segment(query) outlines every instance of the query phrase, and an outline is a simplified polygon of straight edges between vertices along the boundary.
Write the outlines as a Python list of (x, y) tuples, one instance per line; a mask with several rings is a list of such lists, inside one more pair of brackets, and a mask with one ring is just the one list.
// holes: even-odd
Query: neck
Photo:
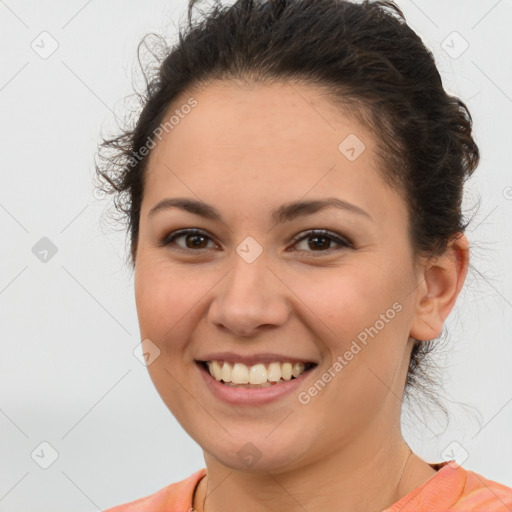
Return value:
[(316, 512), (339, 509), (351, 512), (373, 512), (386, 509), (435, 474), (435, 470), (411, 452), (410, 448), (401, 437), (393, 441), (389, 438), (377, 445), (344, 446), (343, 450), (334, 451), (305, 466), (285, 472), (242, 472), (228, 468), (209, 455), (205, 455), (207, 474), (198, 488), (193, 505), (196, 512), (217, 512), (242, 508), (246, 512), (266, 512), (270, 510), (284, 509), (293, 512)]

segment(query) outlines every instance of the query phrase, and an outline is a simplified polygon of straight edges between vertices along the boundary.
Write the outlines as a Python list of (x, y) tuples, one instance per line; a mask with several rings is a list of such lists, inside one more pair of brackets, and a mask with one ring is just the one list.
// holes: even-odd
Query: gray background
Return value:
[[(0, 293), (1, 356), (0, 361), (0, 512), (96, 511), (145, 496), (204, 467), (201, 450), (179, 426), (160, 399), (144, 367), (132, 353), (139, 339), (131, 273), (125, 265), (125, 234), (101, 220), (109, 201), (93, 194), (93, 157), (101, 130), (113, 128), (113, 109), (122, 116), (123, 99), (131, 93), (137, 43), (146, 32), (154, 31), (174, 37), (187, 8), (184, 0), (30, 2), (0, 1), (0, 41), (1, 162), (0, 215), (2, 234)], [(471, 209), (480, 197), (481, 204), (467, 232), (472, 248), (471, 270), (464, 290), (447, 323), (450, 340), (439, 360), (444, 370), (446, 395), (452, 420), (448, 428), (433, 415), (422, 416), (416, 409), (404, 418), (405, 435), (412, 448), (431, 463), (453, 457), (488, 478), (512, 486), (512, 385), (511, 366), (512, 288), (510, 220), (512, 216), (511, 134), (512, 96), (511, 33), (512, 1), (398, 0), (408, 21), (434, 53), (446, 88), (466, 102), (474, 118), (476, 138), (482, 153), (482, 161), (468, 188), (464, 205)], [(41, 442), (49, 443), (59, 456), (46, 470), (39, 465), (51, 462), (52, 449)], [(50, 242), (58, 250), (40, 260)], [(49, 56), (53, 44), (59, 47)]]

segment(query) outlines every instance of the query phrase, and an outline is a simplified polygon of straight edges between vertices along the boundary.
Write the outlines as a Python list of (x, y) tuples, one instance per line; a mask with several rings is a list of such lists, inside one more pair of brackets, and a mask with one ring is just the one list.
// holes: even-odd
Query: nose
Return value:
[(208, 316), (211, 323), (220, 329), (229, 331), (238, 337), (257, 337), (262, 331), (280, 327), (285, 324), (290, 314), (290, 291), (282, 281), (286, 281), (274, 270), (269, 267), (266, 259), (261, 256), (250, 264), (236, 254), (232, 268), (216, 288), (217, 292), (210, 305)]

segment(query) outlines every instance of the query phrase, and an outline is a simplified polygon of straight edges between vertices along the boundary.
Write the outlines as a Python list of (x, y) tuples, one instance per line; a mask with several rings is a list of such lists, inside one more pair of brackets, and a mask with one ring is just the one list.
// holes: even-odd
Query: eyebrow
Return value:
[[(271, 211), (271, 217), (274, 223), (282, 223), (294, 220), (295, 218), (312, 214), (329, 207), (334, 207), (372, 219), (369, 213), (357, 206), (353, 204), (335, 197), (304, 201), (298, 201), (285, 204)], [(224, 222), (220, 213), (215, 207), (199, 200), (178, 197), (176, 198), (165, 198), (152, 207), (147, 218), (154, 216), (157, 212), (173, 208), (177, 208), (208, 219), (220, 222)]]

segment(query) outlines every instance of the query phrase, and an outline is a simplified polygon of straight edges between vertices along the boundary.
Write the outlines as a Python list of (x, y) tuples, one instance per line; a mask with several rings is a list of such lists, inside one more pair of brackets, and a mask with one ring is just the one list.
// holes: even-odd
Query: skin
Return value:
[[(231, 511), (243, 507), (245, 512), (277, 510), (304, 511), (344, 510), (361, 512), (383, 510), (436, 474), (432, 467), (408, 449), (400, 430), (401, 402), (413, 338), (424, 340), (437, 338), (466, 278), (469, 256), (467, 239), (461, 233), (437, 259), (415, 257), (408, 234), (408, 216), (405, 200), (381, 179), (373, 134), (355, 120), (342, 115), (321, 91), (304, 84), (245, 85), (233, 82), (212, 82), (192, 94), (199, 104), (157, 144), (150, 155), (141, 210), (135, 274), (135, 292), (141, 339), (150, 339), (162, 352), (148, 367), (152, 381), (169, 410), (203, 450), (208, 474), (195, 490), (194, 509), (205, 510), (209, 512)], [(210, 352), (229, 351), (244, 354), (275, 352), (319, 362), (299, 390), (306, 390), (348, 349), (361, 331), (373, 325), (396, 301), (403, 307), (306, 406), (299, 402), (295, 393), (260, 407), (228, 405), (211, 394), (193, 360)], [(356, 204), (372, 218), (331, 207), (283, 224), (273, 224), (268, 211), (292, 200), (334, 197)], [(172, 207), (148, 218), (149, 209), (168, 196), (200, 199), (218, 208), (224, 222), (213, 221)], [(311, 229), (327, 229), (349, 239), (354, 247), (344, 247), (327, 238), (316, 250), (313, 235), (293, 243), (292, 237)], [(193, 227), (208, 232), (199, 250), (193, 247), (194, 237), (183, 236), (164, 248), (159, 243), (172, 231)], [(348, 134), (355, 134), (367, 147), (355, 161), (349, 161), (337, 148)], [(254, 238), (264, 250), (254, 262), (248, 264), (235, 250), (248, 235)], [(236, 454), (248, 441), (255, 445), (262, 458), (249, 469)], [(173, 102), (172, 111), (187, 101), (190, 93)]]

